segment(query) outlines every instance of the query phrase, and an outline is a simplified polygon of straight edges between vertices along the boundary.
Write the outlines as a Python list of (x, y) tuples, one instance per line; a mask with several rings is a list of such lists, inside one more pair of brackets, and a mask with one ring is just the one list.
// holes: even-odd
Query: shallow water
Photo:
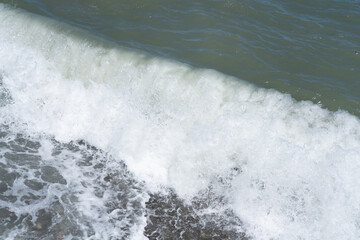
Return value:
[[(359, 183), (360, 155), (360, 121), (355, 110), (358, 105), (355, 75), (348, 75), (342, 83), (340, 78), (331, 83), (326, 81), (330, 68), (321, 74), (321, 81), (310, 83), (311, 90), (301, 86), (307, 79), (297, 79), (295, 71), (284, 71), (289, 68), (281, 64), (276, 73), (292, 76), (285, 81), (272, 79), (272, 74), (262, 83), (267, 71), (248, 70), (249, 78), (240, 79), (241, 68), (233, 67), (234, 72), (226, 70), (226, 50), (209, 45), (203, 49), (195, 44), (206, 43), (206, 39), (200, 38), (193, 46), (171, 41), (171, 34), (197, 34), (199, 29), (208, 29), (207, 24), (213, 26), (212, 32), (232, 25), (207, 21), (211, 17), (236, 13), (239, 2), (211, 2), (212, 8), (201, 2), (157, 2), (157, 5), (138, 2), (123, 4), (111, 1), (93, 2), (87, 6), (86, 2), (24, 1), (15, 4), (37, 14), (0, 4), (0, 219), (0, 235), (7, 239), (358, 239), (360, 235), (358, 207), (360, 203)], [(161, 14), (171, 10), (178, 13), (178, 23), (190, 21), (189, 15), (204, 17), (203, 26), (192, 20), (194, 32), (178, 32), (175, 27), (158, 35), (147, 24), (168, 24), (173, 17), (163, 18)], [(259, 16), (254, 13), (269, 14), (266, 7), (281, 7), (255, 1), (247, 9), (249, 25)], [(344, 58), (317, 56), (332, 61), (343, 59), (341, 69), (357, 63), (356, 52)], [(353, 37), (347, 47), (355, 49), (357, 32), (351, 32), (358, 26), (349, 20), (349, 25), (340, 29)], [(299, 99), (307, 99), (317, 92), (322, 102), (298, 101), (283, 92), (287, 92)], [(357, 2), (331, 2), (327, 8), (340, 6), (352, 13), (348, 7)], [(129, 9), (159, 13), (150, 16), (129, 14)], [(336, 100), (326, 105), (326, 91), (330, 92)], [(285, 6), (295, 12), (303, 3)], [(307, 11), (311, 16), (311, 9), (321, 6), (312, 1)], [(259, 80), (252, 80), (250, 71), (259, 72)], [(261, 60), (276, 65), (276, 58)], [(119, 25), (127, 27), (127, 34), (121, 33)], [(217, 67), (204, 63), (216, 59)], [(124, 40), (119, 36), (131, 38), (133, 30), (137, 38)], [(334, 21), (346, 21), (334, 14)], [(264, 45), (264, 54), (273, 48)], [(158, 48), (153, 41), (155, 34), (158, 38)], [(198, 49), (198, 54), (186, 53), (187, 46), (191, 53)], [(344, 109), (335, 112), (323, 108)], [(337, 90), (340, 84), (346, 93)], [(221, 12), (225, 5), (229, 12)], [(356, 11), (351, 19), (356, 22)], [(242, 62), (240, 57), (233, 64)], [(234, 43), (225, 44), (231, 48)], [(159, 18), (153, 23), (150, 19)]]
[[(222, 212), (207, 213), (202, 211), (210, 207), (204, 203), (212, 200), (211, 196), (207, 199), (194, 198), (191, 204), (186, 204), (173, 193), (153, 193), (149, 195), (141, 182), (135, 180), (122, 161), (116, 161), (116, 169), (113, 160), (109, 155), (81, 141), (62, 144), (52, 139), (41, 137), (33, 138), (19, 134), (12, 134), (8, 126), (1, 126), (8, 131), (1, 132), (1, 153), (2, 161), (0, 166), (1, 176), (1, 193), (0, 197), (2, 204), (0, 211), (1, 222), (0, 234), (9, 239), (61, 239), (65, 238), (74, 239), (128, 239), (136, 229), (136, 225), (144, 225), (144, 235), (151, 239), (159, 238), (166, 239), (240, 239), (246, 234), (240, 234), (241, 221), (227, 208)], [(50, 148), (51, 152), (45, 153)]]

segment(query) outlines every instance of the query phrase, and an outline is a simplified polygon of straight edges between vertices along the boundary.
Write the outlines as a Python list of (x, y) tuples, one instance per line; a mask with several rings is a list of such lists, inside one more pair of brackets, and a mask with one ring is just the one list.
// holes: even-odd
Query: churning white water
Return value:
[[(106, 161), (105, 172), (122, 167), (119, 161), (123, 160), (132, 175), (148, 193), (160, 191), (165, 187), (173, 189), (186, 203), (210, 186), (214, 195), (224, 199), (221, 203), (234, 211), (243, 224), (242, 229), (253, 239), (359, 239), (360, 235), (360, 120), (344, 111), (331, 112), (309, 102), (297, 102), (287, 95), (271, 90), (262, 89), (212, 70), (198, 69), (180, 63), (154, 57), (128, 49), (124, 49), (69, 26), (0, 5), (0, 72), (8, 103), (0, 109), (1, 124), (16, 123), (16, 130), (34, 136), (51, 136), (60, 143), (83, 140), (113, 156)], [(84, 218), (100, 218), (100, 228), (93, 227), (98, 237), (121, 236), (115, 230), (120, 228), (115, 220), (103, 215), (104, 203), (114, 196), (114, 190), (102, 198), (103, 202), (93, 201), (97, 178), (104, 172), (97, 173), (95, 169), (85, 178), (71, 157), (62, 157), (50, 163), (56, 167), (67, 183), (63, 188), (75, 187), (79, 200), (79, 210)], [(145, 222), (143, 213), (132, 214), (136, 222), (129, 234), (134, 238), (141, 238)], [(55, 146), (47, 140), (39, 140), (42, 146), (39, 152), (43, 159), (55, 159), (50, 153)], [(148, 195), (137, 190), (130, 191), (137, 198), (142, 209)], [(15, 209), (11, 204), (0, 199), (0, 205)], [(79, 179), (92, 185), (84, 188)]]

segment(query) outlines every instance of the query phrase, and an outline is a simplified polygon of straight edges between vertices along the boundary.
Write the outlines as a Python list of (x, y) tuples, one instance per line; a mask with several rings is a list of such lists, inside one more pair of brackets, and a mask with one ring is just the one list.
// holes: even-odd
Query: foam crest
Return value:
[(257, 239), (355, 239), (360, 235), (358, 207), (360, 203), (358, 171), (360, 167), (360, 124), (359, 119), (345, 112), (329, 112), (309, 102), (296, 102), (288, 96), (272, 90), (261, 89), (211, 70), (195, 69), (186, 65), (133, 52), (89, 36), (85, 33), (71, 27), (3, 6), (0, 6), (0, 68), (3, 84), (11, 96), (13, 102), (4, 106), (0, 114), (3, 122), (19, 122), (25, 124), (27, 131), (47, 133), (62, 142), (84, 139), (119, 159), (123, 159), (131, 172), (144, 181), (150, 190), (158, 190), (160, 185), (174, 188), (181, 197), (191, 197), (211, 185), (216, 194), (225, 198), (241, 218), (248, 232)]

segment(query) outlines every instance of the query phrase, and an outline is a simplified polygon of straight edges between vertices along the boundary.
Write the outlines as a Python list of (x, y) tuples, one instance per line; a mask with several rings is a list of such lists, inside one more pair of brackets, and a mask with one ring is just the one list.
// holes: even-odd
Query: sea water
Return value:
[(2, 239), (358, 239), (360, 235), (360, 194), (358, 190), (360, 165), (359, 74), (359, 4), (355, 1), (331, 1), (325, 5), (320, 2), (271, 3), (260, 1), (134, 1), (130, 2), (102, 1), (6, 1), (0, 7), (0, 232)]

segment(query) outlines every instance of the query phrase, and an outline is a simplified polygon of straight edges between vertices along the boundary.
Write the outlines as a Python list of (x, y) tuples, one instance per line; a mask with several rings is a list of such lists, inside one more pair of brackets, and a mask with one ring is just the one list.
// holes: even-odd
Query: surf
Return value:
[(231, 77), (210, 69), (199, 69), (186, 64), (150, 55), (146, 53), (122, 47), (71, 26), (12, 8), (6, 5), (0, 5), (0, 73), (7, 101), (1, 109), (0, 115), (2, 124), (15, 123), (17, 130), (32, 135), (45, 134), (62, 143), (83, 140), (111, 155), (114, 162), (123, 161), (138, 181), (143, 182), (148, 192), (164, 192), (164, 188), (173, 189), (180, 198), (188, 202), (210, 189), (214, 195), (223, 198), (220, 204), (231, 208), (241, 220), (247, 234), (256, 239), (356, 239), (360, 234), (358, 223), (360, 196), (356, 190), (359, 183), (358, 170), (360, 166), (360, 122), (358, 118), (344, 111), (331, 112), (307, 101), (295, 101), (289, 95), (256, 87), (245, 81)]

